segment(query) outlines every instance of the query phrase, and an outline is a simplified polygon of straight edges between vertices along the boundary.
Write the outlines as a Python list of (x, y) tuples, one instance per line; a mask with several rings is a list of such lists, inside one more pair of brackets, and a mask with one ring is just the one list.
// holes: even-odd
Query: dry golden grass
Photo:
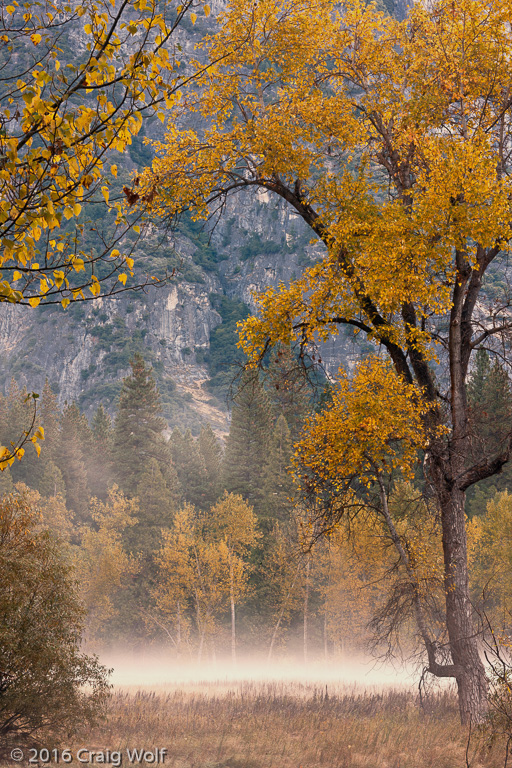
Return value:
[[(438, 694), (429, 701), (429, 712), (420, 710), (415, 695), (403, 691), (375, 692), (353, 689), (326, 689), (313, 684), (248, 682), (228, 685), (211, 683), (191, 687), (183, 686), (167, 693), (125, 691), (114, 693), (105, 722), (92, 733), (84, 734), (75, 748), (84, 745), (104, 749), (115, 749), (164, 747), (168, 749), (167, 768), (466, 768), (467, 730), (460, 727), (455, 698), (451, 693)], [(500, 745), (488, 748), (482, 735), (473, 733), (468, 756), (470, 768), (502, 768), (504, 759)]]

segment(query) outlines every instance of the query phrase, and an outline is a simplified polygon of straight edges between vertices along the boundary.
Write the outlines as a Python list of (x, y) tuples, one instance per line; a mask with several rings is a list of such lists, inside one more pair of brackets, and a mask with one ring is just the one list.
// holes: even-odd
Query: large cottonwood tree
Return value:
[[(377, 361), (368, 367), (369, 414), (356, 410), (351, 436), (332, 418), (324, 434), (324, 446), (340, 446), (340, 437), (358, 445), (358, 437), (386, 430), (374, 457), (349, 455), (349, 469), (378, 486), (385, 470), (401, 471), (400, 452), (391, 446), (394, 436), (413, 447), (428, 447), (425, 475), (436, 499), (442, 526), (449, 659), (426, 634), (425, 641), (430, 673), (456, 678), (463, 722), (480, 718), (486, 707), (486, 676), (480, 658), (469, 594), (464, 506), (466, 489), (499, 471), (509, 458), (509, 440), (493, 455), (472, 456), (466, 385), (472, 355), (483, 343), (492, 348), (498, 338), (505, 343), (510, 328), (507, 295), (486, 307), (483, 280), (494, 270), (504, 270), (511, 236), (511, 94), (510, 77), (512, 7), (507, 0), (416, 3), (405, 21), (399, 22), (357, 0), (305, 2), (301, 0), (234, 0), (220, 20), (219, 32), (203, 44), (212, 60), (227, 56), (183, 101), (180, 109), (195, 110), (210, 119), (200, 128), (177, 130), (174, 111), (166, 140), (156, 146), (158, 157), (144, 180), (145, 195), (155, 195), (154, 212), (167, 216), (181, 206), (194, 206), (197, 216), (205, 216), (229, 194), (243, 188), (265, 189), (285, 200), (324, 245), (323, 257), (291, 285), (269, 290), (259, 298), (260, 317), (247, 320), (241, 341), (253, 361), (260, 360), (270, 345), (294, 341), (304, 348), (348, 326), (365, 335), (390, 360), (390, 369)], [(333, 479), (349, 477), (342, 448), (330, 463)], [(349, 383), (342, 390), (340, 417), (352, 401)], [(389, 408), (400, 416), (396, 435)]]

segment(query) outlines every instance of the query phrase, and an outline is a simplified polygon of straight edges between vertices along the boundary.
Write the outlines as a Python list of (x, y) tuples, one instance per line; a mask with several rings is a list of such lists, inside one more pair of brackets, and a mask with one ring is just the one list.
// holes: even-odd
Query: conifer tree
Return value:
[(68, 508), (74, 512), (80, 522), (88, 521), (88, 505), (90, 494), (87, 479), (85, 456), (88, 446), (83, 444), (83, 440), (87, 438), (86, 426), (88, 426), (84, 416), (80, 412), (77, 405), (73, 403), (65, 408), (61, 418), (60, 440), (58, 450), (58, 467), (63, 476), (66, 488), (66, 501)]
[(299, 437), (305, 420), (311, 408), (310, 401), (313, 393), (311, 384), (307, 378), (307, 371), (295, 359), (289, 346), (279, 345), (273, 354), (268, 371), (267, 389), (274, 411), (278, 417), (281, 413), (285, 417), (290, 433), (291, 442), (295, 442)]
[(222, 448), (209, 423), (201, 428), (198, 443), (199, 449), (206, 471), (207, 478), (206, 483), (207, 496), (205, 500), (207, 508), (216, 502), (221, 493), (222, 487)]
[[(475, 368), (468, 384), (468, 400), (470, 407), (470, 428), (472, 435), (472, 460), (476, 461), (482, 457), (491, 458), (502, 450), (510, 432), (512, 421), (512, 395), (509, 377), (497, 358), (492, 363), (487, 352), (481, 348), (475, 356)], [(512, 482), (512, 465), (507, 463), (501, 473), (486, 479), (473, 486), (467, 491), (466, 507), (469, 515), (484, 514), (488, 502), (496, 492), (509, 488)]]
[(173, 463), (177, 473), (184, 500), (198, 509), (207, 509), (211, 495), (209, 487), (209, 479), (204, 460), (200, 450), (199, 443), (193, 437), (189, 429), (183, 434), (176, 428), (171, 435), (170, 446)]
[(132, 370), (132, 374), (124, 379), (115, 421), (113, 447), (113, 455), (116, 478), (121, 488), (129, 495), (135, 495), (140, 481), (150, 460), (155, 459), (164, 475), (169, 464), (170, 453), (162, 433), (166, 426), (165, 420), (161, 415), (161, 405), (158, 391), (150, 368), (146, 368), (143, 357), (137, 352), (130, 363)]
[(44, 442), (41, 447), (41, 457), (44, 461), (49, 460), (56, 462), (58, 455), (58, 448), (60, 440), (60, 423), (61, 415), (57, 398), (46, 378), (42, 393), (40, 409), (40, 418), (44, 431)]
[(252, 505), (259, 516), (264, 515), (264, 501), (263, 484), (272, 420), (270, 403), (256, 372), (246, 371), (242, 376), (239, 388), (233, 404), (230, 431), (227, 440), (224, 461), (224, 484), (227, 491), (242, 495)]
[(88, 479), (92, 496), (106, 501), (109, 487), (113, 484), (113, 465), (112, 461), (113, 439), (113, 430), (110, 416), (100, 404), (94, 415), (91, 426), (91, 444), (92, 448), (87, 465)]
[(268, 448), (268, 456), (265, 471), (264, 486), (266, 515), (274, 520), (286, 521), (290, 519), (291, 505), (290, 499), (293, 491), (293, 483), (290, 471), (292, 452), (291, 434), (285, 417), (281, 413), (276, 422)]
[(474, 424), (478, 420), (487, 419), (489, 415), (485, 412), (488, 405), (487, 400), (486, 385), (489, 375), (491, 367), (488, 353), (483, 349), (479, 349), (475, 356), (475, 365), (468, 383), (467, 392), (471, 411), (472, 421)]
[(125, 540), (128, 550), (132, 552), (139, 552), (149, 560), (153, 554), (161, 546), (161, 532), (163, 528), (169, 528), (172, 522), (173, 514), (176, 509), (175, 498), (170, 492), (157, 460), (153, 458), (147, 464), (137, 486), (137, 495), (139, 503), (138, 523), (128, 530)]
[(66, 487), (63, 475), (56, 463), (52, 460), (46, 460), (41, 456), (43, 467), (41, 477), (39, 481), (37, 491), (44, 497), (53, 497), (60, 495), (65, 501), (66, 497)]

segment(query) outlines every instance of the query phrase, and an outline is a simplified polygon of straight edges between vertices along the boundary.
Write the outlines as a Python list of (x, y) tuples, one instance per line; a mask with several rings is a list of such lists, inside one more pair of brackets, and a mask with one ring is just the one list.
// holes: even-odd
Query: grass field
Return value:
[(247, 680), (199, 681), (159, 687), (154, 691), (126, 689), (114, 692), (105, 722), (92, 733), (82, 735), (81, 743), (100, 749), (167, 748), (166, 766), (173, 768), (468, 768), (504, 768), (504, 745), (486, 746), (484, 734), (472, 733), (468, 749), (468, 732), (459, 725), (455, 696), (449, 690), (430, 695), (424, 709), (420, 708), (416, 694), (410, 689), (371, 690), (344, 683), (323, 685), (314, 682)]

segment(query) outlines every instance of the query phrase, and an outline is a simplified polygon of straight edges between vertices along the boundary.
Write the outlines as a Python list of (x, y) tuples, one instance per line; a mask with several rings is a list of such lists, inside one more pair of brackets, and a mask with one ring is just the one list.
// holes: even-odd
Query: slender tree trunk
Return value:
[(328, 563), (327, 582), (324, 597), (324, 616), (323, 627), (324, 649), (324, 658), (326, 662), (329, 656), (328, 641), (328, 597), (330, 594), (330, 589), (332, 585), (332, 561), (330, 544), (329, 541), (327, 545), (328, 555)]
[(197, 629), (199, 633), (200, 637), (198, 651), (198, 663), (200, 663), (202, 659), (203, 648), (204, 644), (205, 632), (205, 625), (202, 619), (202, 614), (200, 606), (199, 597), (196, 589), (195, 591), (196, 609), (196, 619)]
[(232, 661), (233, 665), (236, 665), (237, 658), (236, 655), (236, 628), (235, 605), (234, 595), (233, 576), (233, 569), (230, 557), (230, 595), (231, 617), (231, 649)]
[(305, 586), (304, 599), (304, 613), (303, 636), (303, 645), (304, 663), (308, 664), (308, 630), (309, 608), (309, 599), (310, 577), (311, 555), (308, 551), (306, 562)]
[(273, 650), (279, 629), (291, 594), (298, 576), (300, 568), (300, 560), (293, 579), (293, 580), (285, 600), (282, 604), (281, 609), (279, 613), (278, 619), (274, 628), (273, 634), (271, 640), (267, 660), (270, 661), (272, 657)]
[(179, 600), (177, 603), (177, 632), (176, 645), (178, 657), (181, 653), (181, 605)]

